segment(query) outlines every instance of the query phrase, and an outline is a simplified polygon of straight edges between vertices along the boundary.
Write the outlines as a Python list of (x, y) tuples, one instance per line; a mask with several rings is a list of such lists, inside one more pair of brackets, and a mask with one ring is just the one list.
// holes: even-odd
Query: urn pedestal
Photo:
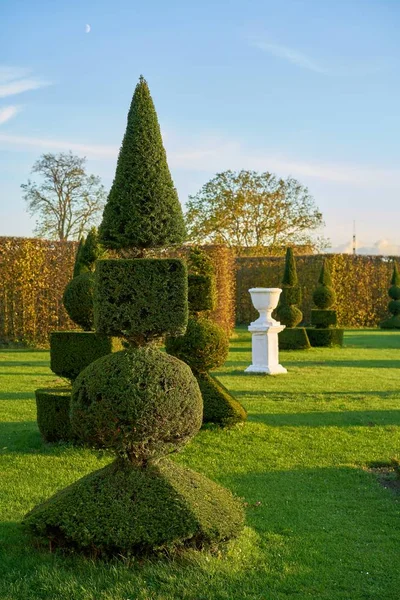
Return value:
[(288, 372), (283, 366), (279, 364), (279, 357), (278, 334), (286, 327), (272, 318), (271, 314), (278, 304), (280, 294), (282, 290), (279, 288), (253, 288), (249, 290), (251, 296), (253, 305), (260, 314), (259, 318), (252, 322), (248, 329), (252, 334), (252, 364), (244, 371), (248, 373), (260, 373), (272, 375), (283, 374)]

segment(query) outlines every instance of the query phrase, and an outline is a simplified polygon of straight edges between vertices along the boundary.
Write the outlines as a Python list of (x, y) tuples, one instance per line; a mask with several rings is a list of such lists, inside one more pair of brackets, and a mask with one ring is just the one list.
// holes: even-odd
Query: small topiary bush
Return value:
[(184, 334), (188, 318), (187, 295), (187, 273), (184, 263), (177, 259), (132, 259), (128, 260), (116, 259), (97, 262), (96, 271), (95, 314), (96, 331), (110, 335), (123, 335), (133, 343), (139, 345), (160, 337), (166, 333), (173, 335)]
[(203, 372), (216, 368), (224, 364), (227, 358), (229, 350), (229, 340), (227, 335), (223, 329), (213, 321), (204, 318), (198, 319), (190, 316), (185, 336), (175, 337), (167, 337), (166, 342), (166, 351), (172, 355), (187, 363), (196, 373)]
[(312, 347), (322, 347), (343, 346), (344, 333), (344, 329), (334, 328), (329, 328), (325, 329), (321, 328), (307, 328), (307, 333), (310, 343)]
[(286, 328), (278, 334), (279, 336), (279, 348), (283, 350), (310, 349), (310, 342), (306, 330), (303, 326), (299, 328)]
[(38, 389), (35, 391), (37, 411), (37, 419), (38, 427), (44, 441), (49, 442), (70, 441), (74, 438), (70, 422), (69, 416), (71, 392), (71, 388), (67, 387), (60, 387), (52, 389)]
[(296, 265), (292, 248), (288, 248), (286, 254), (285, 267), (282, 285), (282, 291), (276, 313), (278, 320), (288, 328), (293, 328), (301, 322), (302, 318), (302, 313), (296, 304), (300, 304), (301, 300), (301, 290), (298, 284)]
[(311, 314), (311, 323), (314, 327), (318, 328), (322, 328), (335, 327), (337, 324), (337, 315), (335, 310), (323, 309), (312, 309)]
[(224, 426), (231, 426), (241, 422), (245, 421), (247, 417), (247, 413), (243, 406), (238, 402), (220, 382), (207, 373), (200, 373), (197, 377), (204, 404), (203, 411), (203, 423), (215, 423)]
[(202, 400), (198, 385), (188, 366), (177, 359), (150, 346), (118, 352), (101, 358), (87, 367), (78, 377), (73, 386), (71, 402), (71, 423), (78, 437), (97, 447), (106, 447), (136, 464), (140, 464), (178, 450), (200, 429), (202, 421)]
[(67, 546), (105, 557), (119, 555), (146, 554), (155, 550), (174, 550), (182, 546), (186, 547), (203, 548), (238, 535), (243, 525), (243, 509), (227, 490), (198, 474), (167, 459), (163, 459), (159, 463), (149, 465), (146, 469), (135, 469), (123, 461), (117, 461), (87, 476), (61, 491), (26, 515), (24, 523), (45, 545), (51, 538), (53, 546)]
[(215, 307), (216, 294), (215, 285), (215, 279), (210, 275), (197, 275), (189, 274), (188, 279), (188, 293), (189, 311), (191, 314), (206, 311), (212, 311)]
[(400, 329), (400, 273), (399, 273), (397, 264), (395, 261), (393, 268), (393, 273), (391, 281), (391, 286), (389, 289), (389, 295), (391, 299), (388, 306), (390, 312), (392, 316), (380, 323), (380, 327), (384, 329)]
[(92, 330), (94, 322), (93, 300), (94, 288), (94, 274), (90, 272), (85, 272), (73, 278), (66, 287), (63, 297), (63, 304), (68, 314), (73, 321), (85, 331)]
[(93, 332), (68, 331), (53, 332), (50, 336), (50, 353), (51, 361), (50, 366), (52, 371), (59, 376), (74, 381), (81, 371), (94, 361), (101, 357), (117, 351), (122, 350), (122, 344), (120, 338), (114, 338)]

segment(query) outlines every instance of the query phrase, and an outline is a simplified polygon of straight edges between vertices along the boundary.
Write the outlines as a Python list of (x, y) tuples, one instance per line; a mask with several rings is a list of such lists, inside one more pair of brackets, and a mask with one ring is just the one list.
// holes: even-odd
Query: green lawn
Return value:
[(33, 390), (55, 381), (48, 367), (48, 353), (16, 350), (0, 351), (0, 600), (172, 600), (244, 599), (398, 600), (400, 596), (400, 496), (380, 485), (375, 475), (366, 468), (372, 463), (387, 462), (400, 453), (400, 332), (347, 331), (345, 349), (316, 349), (300, 352), (281, 352), (281, 361), (290, 373), (276, 377), (245, 375), (243, 371), (250, 362), (250, 337), (243, 328), (232, 342), (228, 363), (217, 372), (222, 381), (246, 407), (250, 417), (244, 427), (225, 431), (207, 428), (176, 459), (230, 488), (247, 502), (247, 526), (241, 537), (217, 555), (191, 552), (174, 560), (170, 558), (131, 562), (96, 563), (83, 557), (34, 550), (20, 528), (20, 519), (32, 506), (81, 476), (104, 465), (110, 458), (90, 451), (61, 445), (49, 446), (42, 443), (36, 426)]

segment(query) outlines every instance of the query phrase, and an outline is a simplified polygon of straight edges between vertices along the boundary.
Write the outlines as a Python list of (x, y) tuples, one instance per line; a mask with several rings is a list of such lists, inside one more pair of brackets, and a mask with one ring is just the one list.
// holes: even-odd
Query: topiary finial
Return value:
[(333, 286), (330, 272), (329, 263), (328, 259), (326, 257), (323, 262), (317, 286), (313, 294), (313, 299), (315, 304), (319, 309), (324, 310), (329, 308), (335, 303), (336, 299), (336, 295)]
[(282, 284), (289, 286), (298, 286), (298, 279), (296, 265), (293, 250), (293, 248), (289, 247), (286, 252), (285, 267), (283, 279)]

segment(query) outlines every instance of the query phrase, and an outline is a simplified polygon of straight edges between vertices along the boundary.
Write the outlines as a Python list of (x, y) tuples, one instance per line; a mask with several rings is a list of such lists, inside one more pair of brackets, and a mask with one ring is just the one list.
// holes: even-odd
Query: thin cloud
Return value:
[(0, 108), (0, 125), (4, 124), (5, 123), (11, 119), (19, 112), (19, 108), (16, 106), (6, 106), (8, 107)]
[(281, 58), (301, 68), (325, 75), (328, 72), (312, 59), (297, 50), (284, 46), (270, 43), (259, 40), (252, 41), (253, 46), (276, 57)]
[(29, 76), (29, 71), (24, 68), (0, 66), (0, 98), (16, 95), (28, 91), (37, 89), (49, 85), (49, 82), (44, 80)]
[(13, 146), (18, 150), (25, 150), (31, 148), (43, 149), (48, 151), (51, 150), (69, 150), (83, 154), (88, 157), (99, 158), (114, 159), (117, 157), (119, 148), (117, 146), (105, 145), (82, 144), (63, 140), (55, 140), (43, 138), (35, 138), (23, 136), (0, 134), (0, 146)]

